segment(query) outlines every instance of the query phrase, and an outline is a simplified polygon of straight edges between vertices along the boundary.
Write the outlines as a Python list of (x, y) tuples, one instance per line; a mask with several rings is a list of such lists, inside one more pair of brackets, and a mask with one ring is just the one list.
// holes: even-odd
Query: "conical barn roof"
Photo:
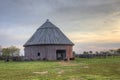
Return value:
[(47, 44), (47, 45), (54, 44), (60, 44), (64, 45), (62, 44), (67, 45), (74, 45), (62, 32), (62, 31), (48, 20), (41, 26), (41, 27), (37, 29), (37, 30), (30, 39), (26, 42), (24, 46), (38, 45), (42, 45)]

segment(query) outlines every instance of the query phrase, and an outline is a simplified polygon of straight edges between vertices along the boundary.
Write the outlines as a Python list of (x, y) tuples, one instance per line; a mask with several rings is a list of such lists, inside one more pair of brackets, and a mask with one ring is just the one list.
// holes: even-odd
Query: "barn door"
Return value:
[(59, 60), (64, 60), (66, 57), (66, 50), (56, 50), (56, 59)]

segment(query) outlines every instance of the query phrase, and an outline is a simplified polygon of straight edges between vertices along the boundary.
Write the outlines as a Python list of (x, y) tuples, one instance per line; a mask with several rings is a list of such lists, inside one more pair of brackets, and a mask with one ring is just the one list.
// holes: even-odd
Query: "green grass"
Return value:
[(120, 80), (120, 57), (116, 57), (112, 58), (108, 57), (110, 58), (102, 58), (100, 59), (96, 58), (92, 59), (78, 58), (74, 61), (67, 62), (49, 61), (42, 61), (24, 62), (8, 62), (0, 61), (0, 80)]

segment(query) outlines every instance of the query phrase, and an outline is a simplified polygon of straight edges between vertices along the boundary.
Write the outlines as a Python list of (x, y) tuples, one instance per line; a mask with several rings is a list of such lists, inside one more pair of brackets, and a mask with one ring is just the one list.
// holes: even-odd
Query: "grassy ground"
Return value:
[(46, 62), (44, 61), (23, 62), (9, 62), (5, 63), (4, 61), (0, 61), (0, 80), (120, 80), (120, 57), (114, 57), (116, 58), (96, 59), (88, 59), (78, 58), (74, 61), (66, 62), (60, 61), (62, 62), (52, 61)]

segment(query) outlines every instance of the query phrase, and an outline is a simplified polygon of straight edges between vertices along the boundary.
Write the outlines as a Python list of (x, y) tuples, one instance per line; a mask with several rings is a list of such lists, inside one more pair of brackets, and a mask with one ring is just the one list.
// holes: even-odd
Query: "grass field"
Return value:
[(0, 61), (0, 80), (120, 80), (120, 57), (114, 57), (116, 58), (96, 59), (90, 59), (78, 58), (74, 61), (67, 62), (59, 61), (42, 61), (24, 62), (9, 62), (5, 63), (4, 61)]

